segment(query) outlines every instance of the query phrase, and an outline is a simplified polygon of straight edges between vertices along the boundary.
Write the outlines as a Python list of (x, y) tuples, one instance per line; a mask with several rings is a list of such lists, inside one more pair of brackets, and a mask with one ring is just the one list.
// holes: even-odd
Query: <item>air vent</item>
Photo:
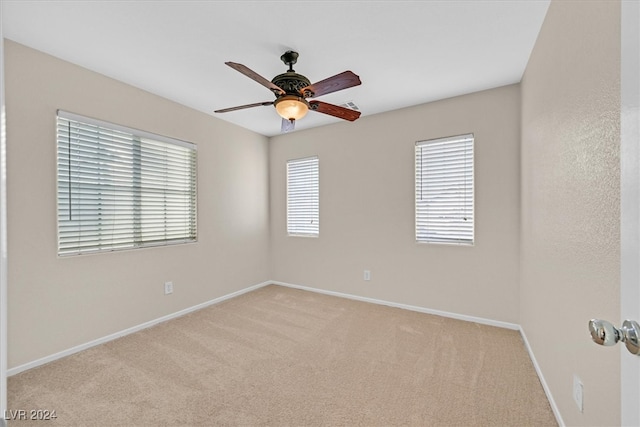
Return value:
[(360, 108), (352, 101), (348, 101), (339, 105), (342, 107), (343, 107), (351, 109), (356, 111), (360, 111)]

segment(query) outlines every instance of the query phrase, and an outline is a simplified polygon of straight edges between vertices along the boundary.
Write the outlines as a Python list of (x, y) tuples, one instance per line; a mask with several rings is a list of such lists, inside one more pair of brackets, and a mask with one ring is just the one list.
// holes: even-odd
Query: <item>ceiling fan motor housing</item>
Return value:
[(313, 92), (305, 89), (304, 94), (301, 90), (311, 85), (310, 81), (303, 75), (293, 72), (286, 72), (273, 78), (272, 83), (285, 91), (287, 95), (296, 95), (300, 97), (301, 93), (304, 98), (313, 97)]

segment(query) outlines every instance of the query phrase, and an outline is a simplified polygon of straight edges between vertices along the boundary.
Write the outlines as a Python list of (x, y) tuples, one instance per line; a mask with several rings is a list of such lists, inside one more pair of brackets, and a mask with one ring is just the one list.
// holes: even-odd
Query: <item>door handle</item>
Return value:
[(611, 346), (621, 341), (625, 343), (627, 350), (634, 355), (640, 355), (640, 325), (635, 321), (629, 320), (625, 320), (619, 329), (609, 322), (604, 320), (596, 319), (589, 320), (589, 328), (592, 339), (597, 344), (605, 346)]

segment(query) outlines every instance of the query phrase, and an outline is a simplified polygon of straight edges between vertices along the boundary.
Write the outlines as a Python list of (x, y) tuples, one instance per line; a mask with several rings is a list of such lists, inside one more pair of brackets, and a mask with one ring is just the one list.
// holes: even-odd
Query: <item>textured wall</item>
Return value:
[[(518, 323), (519, 203), (519, 126), (520, 108), (519, 85), (513, 85), (382, 114), (364, 117), (355, 122), (332, 125), (272, 138), (270, 151), (271, 225), (273, 279), (296, 284), (508, 322)], [(467, 133), (475, 133), (475, 243), (474, 247), (436, 244), (416, 244), (414, 226), (414, 145), (416, 141)], [(288, 237), (286, 231), (286, 160), (319, 155), (320, 179), (320, 238)], [(363, 269), (371, 269), (371, 281), (363, 281)]]
[[(522, 228), (520, 320), (564, 420), (569, 425), (617, 425), (620, 421), (620, 348), (601, 348), (592, 343), (586, 326), (590, 318), (597, 317), (617, 322), (619, 318), (620, 221), (619, 132), (620, 97), (620, 3), (615, 1), (590, 1), (570, 2), (554, 1), (551, 5), (522, 81)], [(572, 399), (572, 378), (576, 373), (584, 382), (584, 413), (580, 413)]]
[[(270, 275), (268, 261), (268, 142), (266, 138), (164, 99), (7, 40), (5, 56), (8, 141), (8, 178), (9, 299), (9, 369), (34, 360), (215, 298), (266, 280)], [(61, 258), (57, 258), (55, 121), (57, 108), (193, 142), (198, 145), (198, 243)], [(163, 294), (163, 282), (174, 281), (174, 293), (168, 297)]]

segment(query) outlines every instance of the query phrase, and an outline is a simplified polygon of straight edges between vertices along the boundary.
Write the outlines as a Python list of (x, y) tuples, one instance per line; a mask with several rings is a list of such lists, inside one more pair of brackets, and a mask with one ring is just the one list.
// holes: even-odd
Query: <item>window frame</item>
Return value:
[[(198, 242), (197, 148), (196, 144), (104, 121), (57, 109), (56, 116), (56, 181), (57, 251), (58, 257), (104, 253), (116, 251), (194, 243)], [(115, 213), (127, 215), (123, 221), (127, 224), (122, 241), (117, 243), (112, 231), (117, 227), (113, 218), (111, 234), (101, 232), (108, 220), (100, 217), (88, 221), (90, 227), (83, 231), (77, 219), (71, 222), (72, 210), (81, 208), (76, 199), (82, 186), (89, 187), (93, 185), (80, 183), (82, 179), (99, 180), (87, 195), (90, 206), (99, 206), (104, 194), (108, 193), (108, 187), (101, 187), (102, 170), (106, 170), (105, 181), (114, 180), (116, 175), (126, 184), (120, 187), (131, 197), (125, 197), (121, 190), (113, 189), (111, 199), (125, 208), (112, 207), (111, 215), (115, 218)], [(118, 146), (123, 154), (113, 161), (115, 169), (111, 170), (106, 158), (98, 155), (94, 158), (99, 172), (88, 172), (82, 169), (79, 151), (82, 144), (88, 146), (89, 156), (100, 151), (100, 132), (118, 139)], [(174, 219), (175, 196), (183, 201), (177, 203), (185, 217), (179, 220), (189, 225), (178, 226), (178, 235), (171, 238), (170, 233), (176, 230)], [(99, 137), (87, 137), (86, 143), (72, 142), (70, 129), (76, 132), (85, 131), (90, 127)], [(84, 246), (79, 243), (83, 232), (93, 244)], [(183, 168), (178, 174), (180, 180), (176, 181), (176, 169), (179, 165)], [(107, 137), (104, 144), (109, 144), (116, 140)], [(181, 183), (176, 190), (176, 183), (185, 179), (187, 183)], [(160, 213), (164, 218), (159, 221), (163, 225), (157, 226)], [(63, 153), (68, 153), (68, 161), (62, 158)], [(70, 222), (64, 224), (67, 211)], [(75, 176), (72, 177), (72, 163), (75, 167)], [(68, 125), (67, 134), (60, 130)], [(177, 164), (175, 158), (176, 152), (180, 159)], [(65, 226), (72, 231), (63, 232)], [(77, 243), (73, 245), (73, 237), (77, 238)], [(145, 180), (152, 184), (144, 185)], [(144, 204), (151, 207), (145, 210)], [(127, 169), (123, 173), (120, 168)]]
[[(475, 181), (475, 135), (471, 133), (453, 136), (417, 141), (414, 148), (415, 172), (414, 178), (415, 188), (415, 199), (414, 203), (415, 213), (415, 222), (414, 226), (415, 238), (416, 243), (421, 244), (441, 244), (461, 246), (474, 246), (476, 238), (475, 221), (475, 192), (476, 188)], [(420, 163), (424, 157), (422, 156), (421, 147), (433, 144), (448, 144), (461, 143), (468, 139), (471, 148), (469, 169), (466, 173), (470, 175), (470, 193), (471, 198), (470, 205), (470, 214), (471, 218), (470, 227), (470, 238), (465, 238), (455, 237), (451, 234), (462, 229), (451, 226), (453, 230), (440, 237), (435, 238), (426, 236), (427, 231), (430, 226), (426, 224), (431, 221), (424, 216), (420, 216), (424, 213), (425, 208), (419, 205), (419, 196), (424, 193), (422, 185), (424, 185), (424, 181), (421, 174), (425, 172), (425, 166)], [(469, 183), (465, 181), (465, 187), (464, 191), (465, 195), (469, 193), (469, 190), (466, 188)], [(469, 211), (463, 211), (464, 217), (468, 217)], [(440, 190), (434, 195), (442, 194), (444, 190)], [(451, 163), (447, 164), (445, 162), (445, 166), (453, 167)], [(465, 152), (465, 163), (467, 154)], [(448, 161), (455, 162), (455, 159)], [(419, 224), (423, 224), (421, 228)]]
[[(287, 235), (293, 237), (305, 237), (318, 238), (320, 231), (320, 169), (318, 156), (310, 156), (301, 158), (287, 160), (286, 165), (286, 223)], [(304, 230), (305, 227), (299, 224), (302, 220), (298, 218), (295, 223), (291, 220), (292, 206), (291, 208), (292, 201), (290, 197), (290, 189), (291, 185), (290, 174), (290, 165), (307, 163), (314, 160), (316, 172), (315, 182), (316, 186), (315, 191), (315, 205), (313, 209), (315, 212), (310, 213), (306, 212), (303, 214), (310, 215), (316, 222), (315, 226), (305, 228), (315, 228), (315, 232), (296, 231), (300, 229)]]

